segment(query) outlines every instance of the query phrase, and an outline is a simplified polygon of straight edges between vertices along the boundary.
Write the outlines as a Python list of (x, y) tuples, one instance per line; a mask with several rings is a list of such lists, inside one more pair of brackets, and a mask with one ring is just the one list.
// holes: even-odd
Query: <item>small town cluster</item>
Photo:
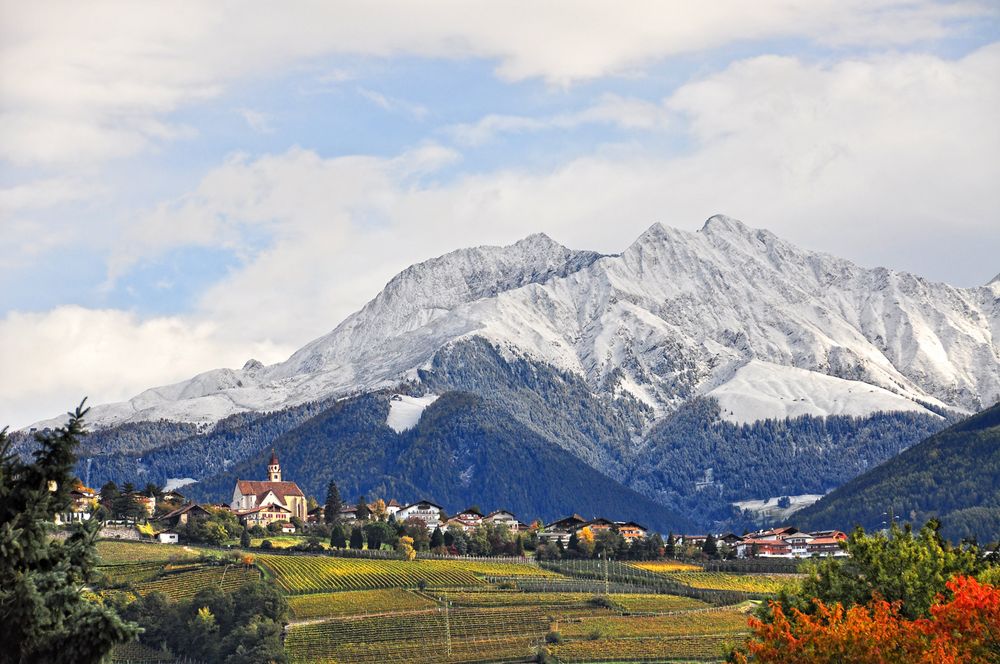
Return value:
[(136, 526), (140, 534), (165, 544), (178, 543), (183, 538), (219, 544), (241, 533), (248, 535), (314, 535), (324, 527), (333, 547), (358, 549), (391, 543), (391, 536), (377, 535), (361, 527), (371, 522), (395, 524), (401, 533), (413, 535), (420, 548), (461, 555), (470, 551), (455, 539), (482, 531), (501, 532), (509, 547), (488, 552), (524, 554), (525, 543), (541, 558), (558, 558), (602, 550), (608, 555), (658, 551), (671, 557), (704, 555), (721, 558), (799, 558), (821, 556), (846, 556), (846, 534), (838, 530), (803, 532), (788, 526), (747, 533), (669, 534), (666, 539), (634, 521), (620, 521), (599, 517), (588, 519), (576, 514), (549, 523), (520, 521), (512, 511), (499, 509), (485, 514), (476, 506), (449, 517), (441, 505), (425, 499), (403, 505), (395, 499), (368, 502), (361, 498), (354, 506), (335, 500), (336, 514), (327, 514), (331, 502), (321, 505), (307, 497), (294, 481), (283, 480), (278, 456), (272, 451), (266, 480), (237, 480), (230, 503), (209, 505), (189, 501), (177, 490), (162, 491), (151, 484), (141, 491), (126, 483), (121, 489), (109, 482), (98, 492), (81, 484), (73, 489), (71, 511), (56, 516), (56, 523), (65, 524), (87, 520), (95, 515), (112, 524)]

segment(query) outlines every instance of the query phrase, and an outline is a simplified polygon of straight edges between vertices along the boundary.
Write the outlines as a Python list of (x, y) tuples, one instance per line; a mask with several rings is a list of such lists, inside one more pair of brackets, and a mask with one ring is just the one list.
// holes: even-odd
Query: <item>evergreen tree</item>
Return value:
[(672, 558), (676, 556), (676, 539), (673, 532), (669, 532), (665, 547), (665, 554), (667, 557)]
[(340, 511), (342, 507), (342, 502), (338, 488), (335, 481), (331, 480), (328, 484), (327, 491), (326, 500), (324, 508), (324, 519), (327, 524), (335, 524), (339, 523), (340, 517)]
[(248, 528), (243, 528), (240, 539), (240, 546), (245, 549), (250, 548), (251, 544), (251, 540)]
[(364, 495), (361, 495), (358, 500), (356, 507), (356, 518), (360, 521), (367, 521), (370, 517), (370, 510), (368, 506)]
[(95, 563), (94, 542), (98, 525), (96, 521), (84, 522), (80, 530), (63, 541), (51, 538), (46, 530), (56, 514), (67, 511), (70, 505), (70, 491), (78, 481), (71, 473), (75, 460), (74, 451), (84, 433), (83, 418), (86, 412), (82, 403), (70, 417), (66, 426), (36, 434), (37, 449), (32, 463), (24, 463), (11, 453), (5, 430), (0, 431), (0, 552), (0, 612), (4, 625), (4, 646), (0, 650), (0, 662), (95, 663), (103, 659), (116, 644), (130, 641), (137, 633), (137, 626), (122, 620), (111, 607), (91, 601), (79, 590), (91, 582)]
[(360, 526), (354, 526), (351, 532), (350, 539), (350, 548), (359, 550), (364, 548), (364, 541), (363, 532)]
[(430, 539), (430, 546), (432, 550), (436, 548), (440, 547), (444, 545), (444, 536), (440, 528), (441, 527), (435, 527)]
[(718, 547), (716, 539), (710, 532), (702, 546), (702, 552), (708, 556), (713, 558), (717, 556), (718, 552)]
[(514, 551), (515, 555), (523, 557), (525, 555), (524, 540), (522, 535), (518, 535), (515, 541), (515, 549)]
[(344, 533), (343, 527), (339, 524), (334, 524), (331, 534), (330, 542), (330, 546), (337, 549), (342, 549), (347, 546), (347, 542)]

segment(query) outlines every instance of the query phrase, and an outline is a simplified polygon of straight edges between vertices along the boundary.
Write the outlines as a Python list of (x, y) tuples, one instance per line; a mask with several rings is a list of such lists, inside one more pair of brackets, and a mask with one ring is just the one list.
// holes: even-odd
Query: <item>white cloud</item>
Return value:
[(639, 99), (609, 94), (601, 97), (595, 104), (576, 112), (558, 114), (546, 117), (534, 117), (491, 114), (474, 123), (458, 124), (443, 130), (462, 146), (476, 146), (487, 142), (501, 134), (534, 132), (549, 129), (571, 130), (589, 124), (599, 124), (616, 126), (623, 129), (644, 130), (665, 129), (669, 123), (669, 112), (660, 105)]
[(250, 128), (254, 131), (260, 133), (273, 133), (274, 129), (271, 124), (270, 117), (265, 113), (251, 109), (239, 109), (238, 112)]
[(419, 120), (424, 118), (428, 114), (428, 109), (424, 106), (386, 95), (382, 93), (369, 89), (360, 86), (357, 90), (358, 94), (380, 108), (388, 112), (401, 112), (410, 115)]
[(141, 320), (129, 313), (115, 310), (92, 310), (74, 306), (64, 306), (45, 313), (8, 313), (0, 322), (0, 366), (4, 367), (5, 380), (0, 382), (0, 427), (8, 424), (17, 427), (54, 416), (71, 408), (87, 395), (91, 404), (123, 400), (151, 386), (184, 379), (209, 368), (224, 366), (240, 367), (251, 356), (270, 363), (286, 357), (290, 349), (265, 341), (240, 345), (221, 337), (215, 324), (174, 317)]
[(754, 40), (799, 38), (824, 44), (900, 46), (957, 33), (972, 18), (997, 12), (990, 3), (938, 2), (931, 0), (797, 0), (752, 4), (735, 0), (694, 5), (681, 0), (633, 2), (626, 7), (597, 0), (551, 3), (450, 1), (432, 5), (392, 0), (356, 4), (320, 3), (296, 6), (295, 11), (267, 2), (246, 4), (179, 2), (158, 5), (111, 2), (65, 3), (4, 1), (0, 26), (0, 157), (16, 163), (76, 164), (131, 154), (157, 143), (191, 133), (163, 119), (176, 109), (217, 95), (235, 80), (281, 71), (292, 65), (338, 54), (384, 57), (406, 55), (436, 58), (484, 58), (496, 61), (496, 74), (510, 81), (538, 77), (556, 85), (634, 71), (663, 58)]

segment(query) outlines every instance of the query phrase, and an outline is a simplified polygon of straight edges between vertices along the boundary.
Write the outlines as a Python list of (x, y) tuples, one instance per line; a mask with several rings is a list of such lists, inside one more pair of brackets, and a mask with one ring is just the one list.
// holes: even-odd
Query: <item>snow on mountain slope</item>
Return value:
[[(91, 421), (100, 424), (163, 418), (208, 423), (235, 411), (273, 409), (361, 389), (383, 387), (414, 376), (443, 346), (480, 335), (508, 354), (546, 362), (583, 376), (596, 393), (630, 393), (664, 413), (693, 396), (718, 389), (751, 360), (874, 385), (900, 397), (897, 406), (912, 410), (914, 399), (973, 411), (1000, 398), (1000, 285), (963, 289), (882, 268), (868, 269), (829, 255), (800, 249), (767, 231), (752, 229), (735, 220), (716, 215), (695, 234), (654, 224), (618, 257), (566, 249), (543, 235), (533, 235), (511, 246), (464, 249), (412, 266), (395, 277), (378, 296), (330, 332), (300, 349), (286, 361), (266, 368), (250, 361), (242, 370), (215, 369), (176, 385), (148, 390), (126, 403), (94, 407)], [(810, 407), (815, 415), (862, 407), (830, 386)], [(797, 394), (810, 385), (793, 372), (781, 375), (768, 375), (773, 395)], [(741, 381), (720, 393), (735, 396), (739, 384), (756, 391), (753, 381)], [(868, 411), (881, 409), (887, 398), (880, 390)], [(791, 380), (784, 392), (776, 383)]]
[(752, 360), (737, 371), (732, 379), (706, 393), (718, 400), (723, 418), (736, 423), (749, 423), (759, 420), (792, 418), (804, 415), (839, 415), (862, 416), (877, 411), (911, 411), (934, 415), (931, 411), (906, 398), (864, 382), (846, 380), (802, 369)]
[(438, 395), (427, 395), (420, 397), (413, 397), (406, 395), (394, 395), (390, 401), (390, 408), (386, 424), (397, 433), (401, 433), (414, 427), (418, 424), (424, 410), (438, 399)]

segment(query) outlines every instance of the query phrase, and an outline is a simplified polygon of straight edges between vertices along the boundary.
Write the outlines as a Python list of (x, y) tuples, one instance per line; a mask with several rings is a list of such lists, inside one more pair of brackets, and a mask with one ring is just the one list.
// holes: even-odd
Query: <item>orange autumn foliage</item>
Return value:
[(955, 577), (946, 584), (953, 597), (948, 603), (939, 595), (929, 617), (909, 620), (899, 614), (899, 605), (877, 599), (866, 606), (855, 606), (845, 610), (839, 603), (829, 607), (817, 599), (815, 616), (793, 609), (791, 618), (776, 604), (772, 604), (773, 622), (767, 623), (751, 618), (752, 638), (746, 645), (747, 655), (736, 653), (737, 662), (797, 664), (832, 664), (836, 663), (877, 664), (918, 663), (933, 664), (983, 664), (1000, 662), (1000, 588), (987, 584), (982, 584), (970, 577)]

